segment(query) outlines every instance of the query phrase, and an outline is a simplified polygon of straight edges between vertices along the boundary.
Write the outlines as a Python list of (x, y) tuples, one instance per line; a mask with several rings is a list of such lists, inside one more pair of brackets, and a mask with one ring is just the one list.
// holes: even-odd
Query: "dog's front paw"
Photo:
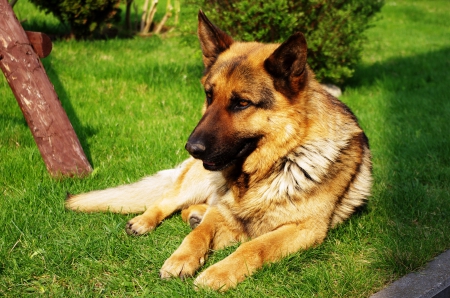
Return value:
[(128, 235), (141, 235), (146, 233), (154, 229), (156, 225), (156, 223), (148, 217), (143, 215), (141, 215), (135, 217), (129, 221), (127, 223), (125, 229)]
[[(229, 270), (228, 266), (222, 266), (218, 263), (208, 268), (199, 275), (194, 281), (194, 285), (199, 288), (207, 288), (212, 289), (218, 291), (225, 291), (236, 286), (240, 282), (245, 279), (245, 274), (243, 274), (242, 270)], [(245, 267), (245, 263), (241, 265)]]
[(170, 258), (166, 260), (162, 267), (160, 271), (160, 277), (163, 279), (167, 279), (173, 277), (185, 278), (193, 275), (198, 268), (203, 265), (205, 261), (206, 255), (199, 257), (191, 254), (175, 252)]

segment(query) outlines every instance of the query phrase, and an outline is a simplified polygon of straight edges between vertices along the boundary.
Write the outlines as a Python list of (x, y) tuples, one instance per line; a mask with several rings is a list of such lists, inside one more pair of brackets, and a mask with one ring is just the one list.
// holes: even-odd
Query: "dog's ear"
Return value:
[(307, 74), (306, 68), (307, 56), (307, 45), (305, 37), (302, 33), (299, 32), (294, 34), (286, 41), (279, 46), (264, 62), (264, 66), (266, 70), (274, 79), (275, 89), (289, 97), (295, 96), (303, 87)]
[(220, 53), (221, 53), (229, 48), (233, 42), (233, 40), (231, 37), (211, 23), (204, 13), (200, 9), (198, 16), (198, 34), (200, 42), (203, 55), (203, 61), (206, 68), (211, 67), (215, 62)]

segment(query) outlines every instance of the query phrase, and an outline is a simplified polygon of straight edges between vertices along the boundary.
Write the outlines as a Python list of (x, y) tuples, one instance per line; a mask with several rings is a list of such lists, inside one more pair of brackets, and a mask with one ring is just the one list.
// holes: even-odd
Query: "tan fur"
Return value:
[(160, 271), (161, 278), (192, 276), (203, 265), (211, 249), (219, 249), (237, 242), (243, 242), (233, 254), (203, 271), (194, 281), (197, 286), (223, 290), (233, 287), (267, 263), (274, 262), (287, 255), (320, 243), (324, 240), (329, 229), (348, 218), (357, 208), (363, 205), (370, 194), (371, 182), (371, 158), (367, 140), (356, 119), (347, 107), (329, 94), (315, 81), (313, 73), (306, 64), (306, 43), (302, 34), (297, 34), (281, 45), (236, 42), (199, 13), (199, 34), (206, 71), (202, 80), (207, 96), (203, 117), (189, 138), (186, 148), (196, 159), (190, 158), (175, 169), (163, 171), (134, 184), (72, 196), (65, 202), (68, 209), (83, 211), (145, 212), (129, 221), (126, 227), (128, 234), (143, 234), (155, 228), (162, 220), (178, 210), (183, 210), (181, 217), (195, 229), (183, 240), (180, 246), (163, 265)]

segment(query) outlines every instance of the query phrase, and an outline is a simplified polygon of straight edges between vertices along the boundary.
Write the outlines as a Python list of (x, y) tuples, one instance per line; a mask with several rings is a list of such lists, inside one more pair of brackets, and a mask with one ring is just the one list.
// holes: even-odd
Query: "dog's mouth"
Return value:
[(208, 170), (213, 171), (218, 171), (223, 169), (222, 165), (219, 163), (217, 163), (209, 161), (202, 161), (203, 163), (203, 167)]
[(215, 159), (211, 160), (202, 160), (203, 166), (206, 170), (215, 171), (219, 171), (223, 170), (236, 163), (236, 161), (241, 160), (245, 158), (253, 152), (256, 148), (258, 138), (247, 140), (243, 146), (233, 158), (226, 157), (222, 157), (222, 155)]

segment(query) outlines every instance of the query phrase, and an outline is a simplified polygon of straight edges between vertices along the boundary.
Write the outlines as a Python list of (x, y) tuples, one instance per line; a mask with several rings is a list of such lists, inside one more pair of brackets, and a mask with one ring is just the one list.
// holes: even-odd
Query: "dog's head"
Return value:
[(198, 33), (202, 51), (205, 71), (202, 81), (206, 96), (203, 116), (187, 141), (186, 148), (194, 158), (201, 159), (206, 170), (222, 170), (239, 160), (243, 160), (256, 150), (261, 140), (268, 131), (272, 131), (271, 126), (275, 125), (271, 116), (277, 110), (288, 109), (299, 93), (303, 88), (307, 78), (306, 54), (307, 50), (306, 42), (302, 33), (293, 34), (284, 44), (269, 44), (236, 42), (229, 36), (210, 22), (200, 10)]

